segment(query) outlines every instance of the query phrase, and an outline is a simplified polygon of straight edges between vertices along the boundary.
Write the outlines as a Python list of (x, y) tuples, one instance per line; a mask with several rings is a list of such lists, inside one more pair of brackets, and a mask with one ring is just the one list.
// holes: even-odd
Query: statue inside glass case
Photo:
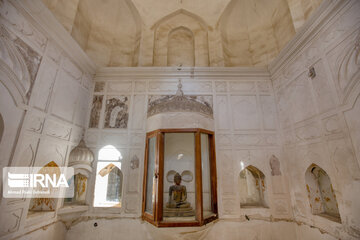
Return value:
[(165, 208), (164, 209), (164, 217), (175, 217), (194, 216), (194, 212), (192, 208), (190, 203), (186, 201), (187, 197), (187, 191), (185, 186), (181, 184), (182, 176), (178, 173), (177, 172), (174, 176), (174, 185), (170, 186), (169, 191), (169, 198)]

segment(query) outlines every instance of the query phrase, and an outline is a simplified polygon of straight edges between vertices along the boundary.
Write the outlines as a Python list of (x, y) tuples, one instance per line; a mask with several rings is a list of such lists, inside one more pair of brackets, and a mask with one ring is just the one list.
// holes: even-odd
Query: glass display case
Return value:
[(202, 129), (161, 129), (147, 133), (144, 167), (144, 173), (142, 211), (142, 218), (147, 221), (159, 227), (194, 226), (200, 226), (218, 218), (217, 203), (217, 188), (214, 133), (210, 131)]

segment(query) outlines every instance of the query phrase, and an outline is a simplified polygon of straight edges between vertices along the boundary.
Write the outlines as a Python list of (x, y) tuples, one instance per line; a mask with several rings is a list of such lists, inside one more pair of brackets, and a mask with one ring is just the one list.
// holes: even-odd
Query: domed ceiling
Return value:
[(321, 3), (322, 0), (176, 0), (42, 0), (48, 8), (94, 62), (100, 67), (170, 66), (178, 65), (187, 66), (267, 66), (279, 53)]

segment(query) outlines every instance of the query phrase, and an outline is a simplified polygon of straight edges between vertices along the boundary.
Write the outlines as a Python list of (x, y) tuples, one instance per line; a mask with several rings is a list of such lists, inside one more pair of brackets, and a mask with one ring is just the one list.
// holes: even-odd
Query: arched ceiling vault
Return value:
[[(197, 45), (195, 31), (195, 60), (199, 58), (196, 52), (200, 46), (202, 52), (217, 53), (211, 55), (208, 59), (199, 65), (195, 62), (195, 66), (206, 66), (208, 61), (208, 66), (265, 66), (274, 58), (295, 34), (314, 11), (320, 4), (322, 0), (185, 0), (50, 0), (42, 0), (58, 20), (88, 55), (99, 67), (108, 66), (124, 67), (145, 66), (151, 66), (158, 65), (152, 60), (157, 57), (153, 55), (157, 46), (155, 34), (161, 24), (174, 17), (181, 18), (179, 22), (188, 22), (187, 18), (192, 18), (195, 24), (201, 24), (206, 32), (203, 44)], [(163, 42), (167, 42), (167, 39), (159, 39)], [(166, 53), (166, 49), (157, 49)]]

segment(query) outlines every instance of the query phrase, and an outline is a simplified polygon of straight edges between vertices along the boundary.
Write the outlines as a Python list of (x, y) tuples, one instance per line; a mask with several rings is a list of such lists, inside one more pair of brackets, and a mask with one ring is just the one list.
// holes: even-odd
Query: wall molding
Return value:
[(255, 78), (258, 80), (269, 80), (270, 75), (266, 67), (180, 67), (182, 68), (174, 67), (107, 67), (98, 69), (96, 74), (95, 79), (109, 79), (114, 78), (117, 80), (123, 79), (130, 80), (127, 78), (139, 78), (143, 79), (152, 78), (199, 78), (212, 79), (247, 78), (253, 80), (255, 80), (251, 78)]

